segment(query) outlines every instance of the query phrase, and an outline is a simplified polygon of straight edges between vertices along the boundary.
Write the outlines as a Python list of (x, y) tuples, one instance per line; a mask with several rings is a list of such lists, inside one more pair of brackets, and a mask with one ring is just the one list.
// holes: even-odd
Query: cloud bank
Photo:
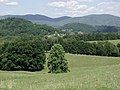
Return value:
[[(61, 10), (65, 11), (61, 13), (70, 15), (75, 16), (83, 15), (94, 14), (109, 14), (120, 15), (120, 8), (119, 10), (120, 6), (120, 1), (118, 0), (100, 0), (102, 1), (96, 0), (50, 0), (50, 2), (48, 4), (49, 6), (54, 8), (56, 9), (57, 7), (57, 10)], [(59, 11), (58, 13), (60, 13)]]
[(7, 0), (0, 0), (0, 4), (8, 5), (15, 6), (13, 5), (18, 5), (18, 2), (17, 1)]

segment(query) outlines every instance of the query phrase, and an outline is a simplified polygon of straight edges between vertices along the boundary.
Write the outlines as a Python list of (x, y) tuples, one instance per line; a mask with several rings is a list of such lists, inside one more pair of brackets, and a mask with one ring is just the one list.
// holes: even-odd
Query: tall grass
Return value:
[(51, 74), (47, 73), (47, 68), (40, 72), (26, 72), (22, 71), (20, 72), (16, 72), (0, 71), (0, 90), (120, 90), (120, 58), (112, 57), (106, 57), (92, 56), (78, 55), (66, 54), (66, 58), (68, 59), (71, 72), (67, 73), (59, 74)]

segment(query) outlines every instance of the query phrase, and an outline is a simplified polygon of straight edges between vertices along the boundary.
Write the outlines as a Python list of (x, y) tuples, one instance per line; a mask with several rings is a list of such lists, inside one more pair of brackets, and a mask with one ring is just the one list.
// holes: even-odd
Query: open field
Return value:
[(119, 43), (120, 43), (120, 40), (109, 40), (110, 42), (116, 45)]
[[(119, 43), (120, 43), (120, 40), (105, 40), (108, 41), (116, 45)], [(92, 43), (93, 42), (98, 42), (96, 41), (88, 41)]]
[(25, 71), (16, 72), (0, 71), (0, 90), (120, 90), (120, 58), (112, 57), (106, 57), (90, 56), (78, 55), (66, 54), (66, 58), (68, 59), (71, 72), (62, 74), (51, 74), (47, 73), (48, 70), (46, 69), (40, 72), (23, 72)]

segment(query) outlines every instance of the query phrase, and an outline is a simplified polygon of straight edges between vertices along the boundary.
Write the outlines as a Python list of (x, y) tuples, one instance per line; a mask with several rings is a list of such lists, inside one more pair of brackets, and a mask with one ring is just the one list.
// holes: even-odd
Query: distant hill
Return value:
[[(81, 23), (69, 23), (62, 26), (58, 28), (58, 29), (48, 25), (35, 24), (30, 21), (26, 20), (27, 19), (17, 18), (9, 18), (5, 19), (1, 19), (0, 22), (0, 36), (14, 36), (18, 35), (16, 36), (23, 35), (43, 35), (41, 36), (46, 35), (51, 35), (55, 33), (57, 31), (59, 33), (61, 33), (62, 31), (59, 30), (63, 30), (64, 33), (65, 30), (65, 32), (69, 31), (67, 32), (81, 32), (85, 33), (94, 32), (120, 32), (120, 28), (115, 26), (94, 26)], [(58, 19), (56, 19), (56, 21), (60, 21), (60, 18)], [(62, 18), (64, 17), (61, 18), (61, 19), (68, 18), (66, 17)]]
[(102, 26), (104, 25), (100, 26), (96, 26), (98, 25), (94, 26), (80, 23), (68, 23), (70, 24), (66, 24), (60, 27), (59, 28), (65, 31), (76, 32), (120, 32), (120, 27), (114, 26)]
[(69, 31), (69, 30), (73, 32), (81, 32), (79, 31), (84, 32), (91, 32), (96, 31), (96, 28), (94, 26), (80, 23), (68, 23), (70, 24), (66, 24), (60, 27), (59, 28), (63, 30)]
[(63, 20), (65, 20), (70, 18), (72, 17), (65, 16), (57, 18), (52, 18), (42, 15), (35, 14), (37, 15), (35, 15), (29, 14), (27, 15), (9, 15), (1, 16), (0, 19), (3, 19), (11, 17), (14, 18), (12, 17), (19, 18), (20, 18), (28, 20), (34, 23), (45, 24), (51, 25), (54, 26), (59, 26), (59, 23), (57, 23)]
[(54, 34), (56, 30), (57, 32), (58, 30), (57, 29), (52, 27), (53, 26), (43, 25), (33, 24), (32, 22), (24, 19), (18, 18), (6, 18), (8, 19), (4, 19), (0, 20), (0, 36), (9, 36), (24, 35), (45, 35)]
[(62, 26), (69, 23), (81, 23), (91, 25), (99, 25), (114, 26), (120, 26), (120, 17), (107, 14), (105, 14), (91, 15), (80, 17), (71, 17), (65, 16), (57, 18), (52, 18), (42, 15), (37, 15), (39, 14), (33, 15), (30, 14), (26, 15), (11, 15), (1, 16), (0, 19), (8, 18), (9, 17), (13, 17), (22, 18), (28, 20), (29, 20), (35, 23), (46, 24), (54, 26)]
[(115, 16), (107, 14), (102, 14), (100, 15), (91, 15), (80, 17), (76, 17), (70, 18), (66, 20), (60, 22), (62, 26), (63, 25), (69, 23), (67, 22), (71, 23), (75, 22), (82, 23), (90, 25), (100, 25), (113, 26), (120, 26), (120, 17)]

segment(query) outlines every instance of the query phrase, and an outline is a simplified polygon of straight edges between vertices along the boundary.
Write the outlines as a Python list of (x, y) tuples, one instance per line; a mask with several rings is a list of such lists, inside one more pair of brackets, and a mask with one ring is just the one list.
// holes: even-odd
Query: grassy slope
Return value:
[[(118, 40), (105, 40), (108, 41), (116, 45), (119, 43), (120, 43), (120, 42), (119, 38)], [(96, 41), (88, 41), (92, 43), (93, 42), (98, 42)]]
[(14, 72), (0, 71), (0, 90), (120, 90), (120, 58), (105, 57), (87, 56), (78, 55), (66, 54), (66, 58), (68, 59), (71, 72), (62, 74), (51, 74), (47, 73), (48, 70), (46, 69), (40, 72)]
[(109, 40), (110, 42), (116, 45), (119, 43), (120, 43), (120, 40)]

